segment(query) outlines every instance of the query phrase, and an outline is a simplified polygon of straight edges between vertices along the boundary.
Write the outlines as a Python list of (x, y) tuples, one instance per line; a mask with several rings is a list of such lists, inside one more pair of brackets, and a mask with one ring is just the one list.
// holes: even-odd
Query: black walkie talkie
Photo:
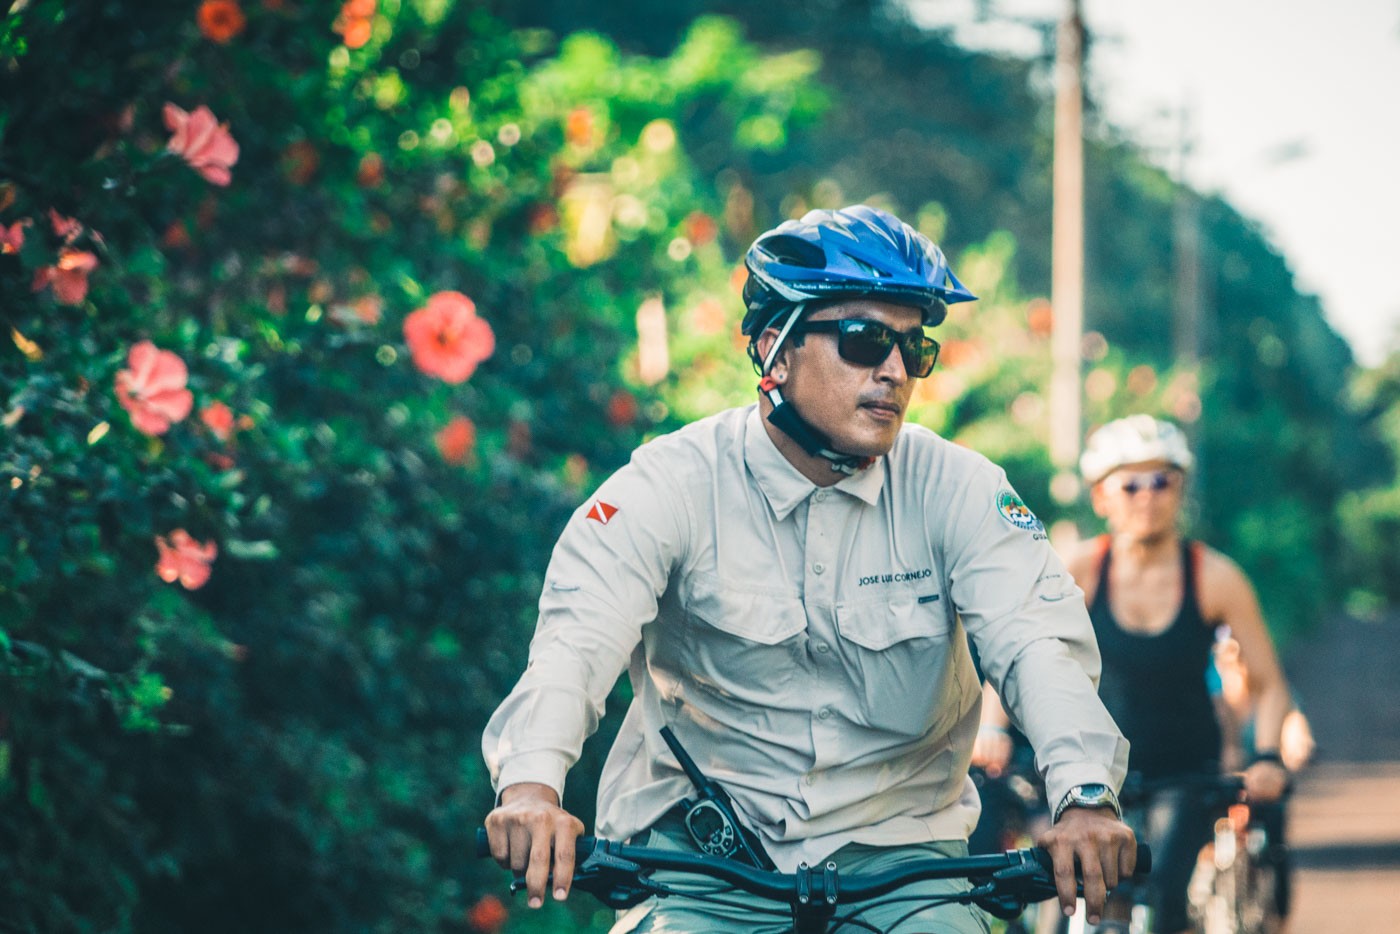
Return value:
[(710, 855), (743, 860), (758, 868), (771, 870), (775, 867), (758, 841), (750, 841), (733, 808), (731, 800), (723, 788), (705, 776), (684, 749), (669, 727), (664, 727), (659, 731), (685, 773), (697, 790), (698, 800), (685, 799), (680, 803), (685, 813), (684, 822), (688, 832), (699, 849)]

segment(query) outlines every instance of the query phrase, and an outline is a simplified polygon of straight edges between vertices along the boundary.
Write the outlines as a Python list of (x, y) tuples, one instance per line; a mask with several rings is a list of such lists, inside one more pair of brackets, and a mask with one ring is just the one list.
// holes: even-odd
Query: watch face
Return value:
[(1079, 797), (1088, 798), (1099, 798), (1108, 795), (1110, 792), (1108, 787), (1102, 784), (1086, 784), (1078, 787), (1077, 792)]

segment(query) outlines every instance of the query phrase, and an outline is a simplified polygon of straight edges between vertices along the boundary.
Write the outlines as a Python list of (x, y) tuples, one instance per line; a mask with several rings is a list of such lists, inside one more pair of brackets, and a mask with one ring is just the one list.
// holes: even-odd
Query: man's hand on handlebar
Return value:
[(547, 785), (532, 783), (521, 783), (506, 787), (500, 794), (500, 803), (485, 819), (492, 856), (501, 866), (510, 870), (518, 876), (523, 874), (530, 908), (542, 907), (546, 887), (552, 874), (555, 900), (567, 898), (575, 867), (575, 840), (585, 831), (582, 822), (562, 808), (555, 790)]
[(1100, 922), (1107, 891), (1133, 875), (1136, 865), (1136, 842), (1132, 830), (1109, 810), (1072, 807), (1066, 809), (1056, 824), (1041, 834), (1036, 842), (1051, 854), (1059, 901), (1064, 915), (1072, 915), (1076, 901), (1076, 863), (1081, 873), (1087, 919), (1092, 925)]

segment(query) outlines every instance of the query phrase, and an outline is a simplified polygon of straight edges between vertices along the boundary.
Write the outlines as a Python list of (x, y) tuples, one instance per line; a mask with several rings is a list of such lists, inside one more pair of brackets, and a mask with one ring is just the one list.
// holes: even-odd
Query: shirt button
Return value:
[(823, 708), (818, 711), (818, 715), (819, 719), (826, 720), (831, 716), (831, 711), (827, 708)]
[(814, 494), (813, 499), (817, 502), (824, 502), (827, 497), (826, 491), (818, 491)]
[(816, 644), (815, 648), (818, 653), (827, 654), (830, 650), (830, 645), (824, 642)]
[(822, 574), (825, 569), (825, 564), (818, 562), (813, 565), (813, 571), (817, 574)]
[(807, 786), (812, 786), (814, 779), (810, 773), (805, 775), (802, 780), (802, 783)]

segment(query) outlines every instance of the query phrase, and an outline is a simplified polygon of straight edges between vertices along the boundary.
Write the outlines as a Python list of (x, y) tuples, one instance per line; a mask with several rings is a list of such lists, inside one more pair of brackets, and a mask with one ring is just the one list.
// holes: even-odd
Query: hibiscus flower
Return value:
[(489, 324), (477, 316), (474, 303), (464, 294), (454, 291), (444, 291), (433, 294), (425, 306), (409, 314), (404, 323), (404, 335), (415, 364), (422, 372), (454, 384), (461, 383), (471, 376), (479, 363), (492, 355), (495, 345), (494, 334)]
[(165, 126), (174, 134), (166, 146), (168, 150), (182, 157), (195, 171), (212, 184), (226, 187), (231, 181), (230, 167), (238, 161), (239, 146), (228, 131), (226, 124), (220, 124), (207, 106), (200, 105), (190, 114), (172, 103), (165, 103), (163, 111)]
[(435, 434), (435, 441), (443, 460), (450, 464), (462, 464), (474, 458), (476, 438), (476, 429), (474, 423), (464, 415), (457, 415), (442, 429)]
[(199, 543), (183, 529), (174, 529), (168, 537), (156, 536), (155, 541), (159, 555), (155, 573), (166, 583), (179, 582), (186, 590), (194, 590), (203, 586), (210, 578), (212, 561), (217, 557), (218, 550), (216, 542), (211, 540), (206, 543)]
[(236, 0), (204, 0), (197, 12), (197, 23), (201, 33), (207, 38), (218, 44), (226, 44), (242, 32), (246, 25), (246, 17)]
[(508, 917), (508, 910), (498, 897), (489, 894), (480, 898), (467, 913), (467, 921), (472, 930), (485, 934), (498, 934), (502, 929)]
[(228, 442), (232, 437), (234, 429), (234, 417), (232, 412), (225, 403), (216, 401), (202, 409), (199, 416), (201, 421), (217, 439), (223, 442)]
[(24, 218), (7, 227), (5, 224), (0, 224), (0, 254), (18, 253), (23, 246), (24, 240), (24, 228), (32, 222), (29, 218)]
[(62, 304), (73, 305), (81, 304), (89, 289), (88, 274), (99, 264), (96, 255), (90, 252), (66, 248), (61, 249), (57, 264), (37, 268), (31, 287), (33, 291), (40, 291), (46, 286), (52, 289), (55, 299)]
[(115, 391), (119, 402), (127, 411), (135, 428), (142, 433), (152, 436), (164, 434), (172, 425), (188, 416), (193, 406), (193, 395), (186, 387), (188, 373), (185, 363), (173, 352), (160, 350), (149, 341), (142, 341), (131, 348), (128, 355), (128, 367), (116, 374)]

